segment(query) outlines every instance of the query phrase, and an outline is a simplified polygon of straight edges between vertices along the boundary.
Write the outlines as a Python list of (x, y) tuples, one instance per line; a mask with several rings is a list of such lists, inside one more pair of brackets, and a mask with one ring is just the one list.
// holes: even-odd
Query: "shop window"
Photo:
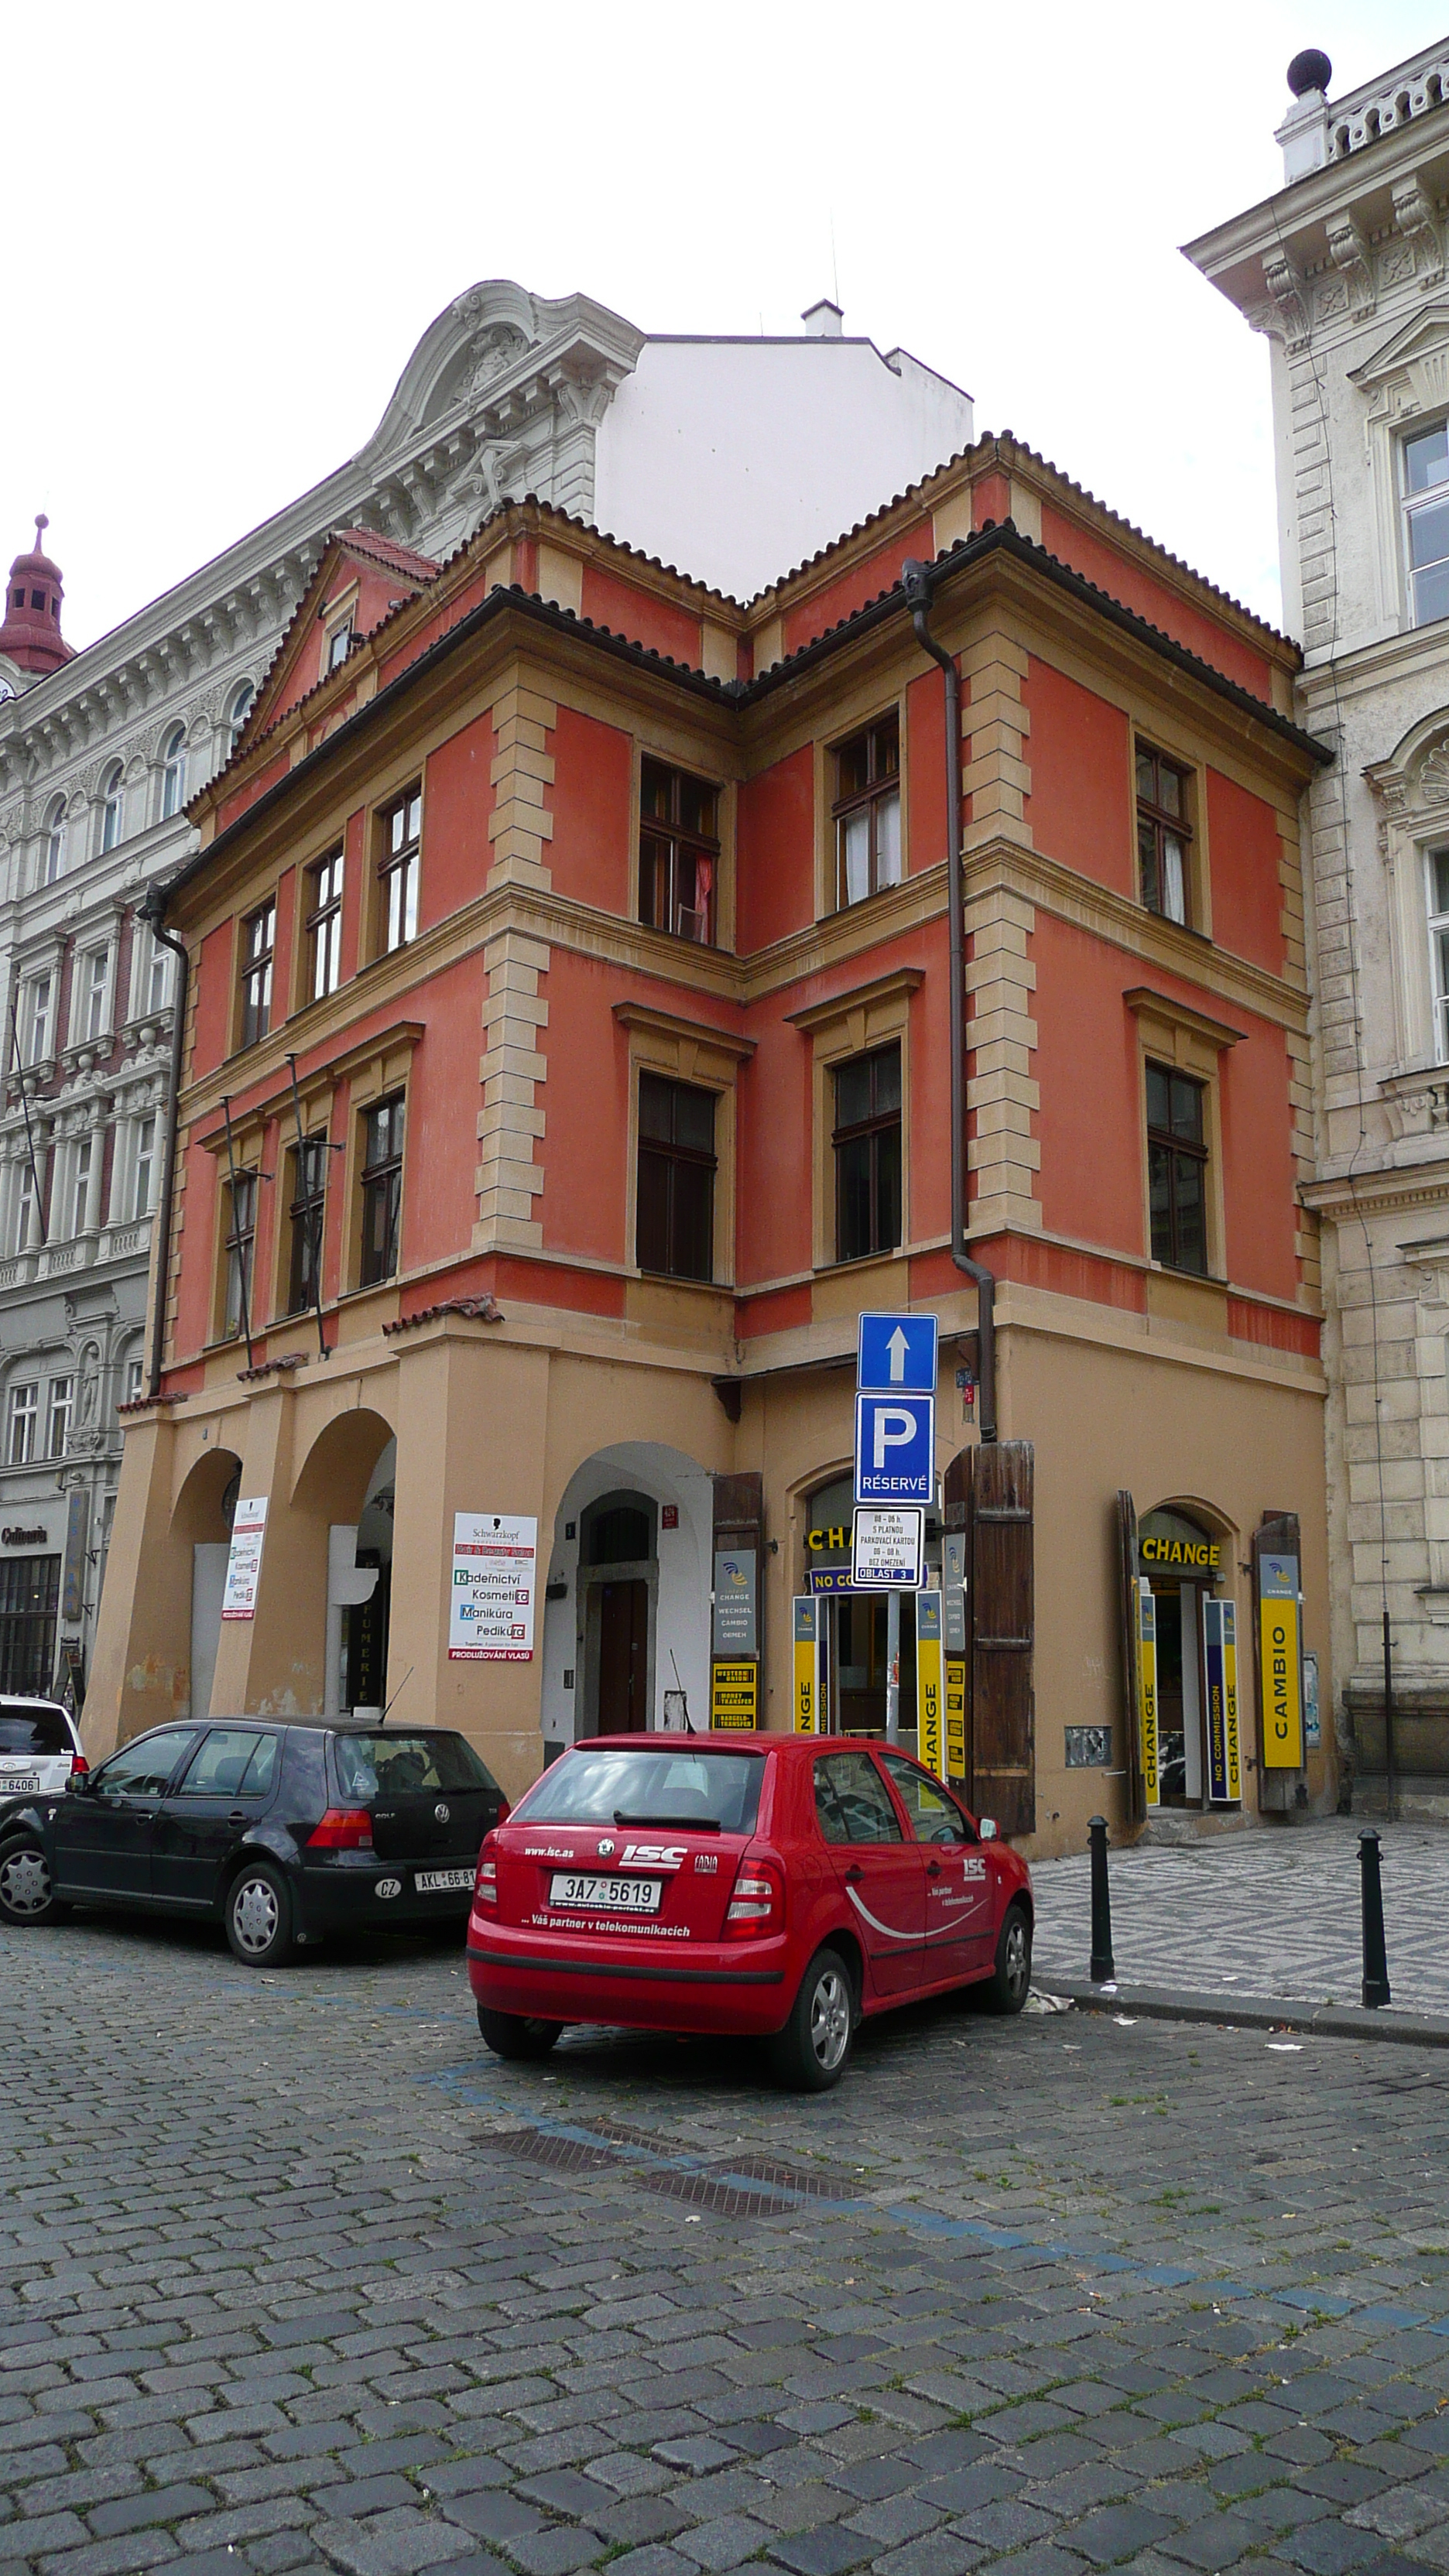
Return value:
[(10, 1393), (7, 1447), (7, 1463), (13, 1466), (30, 1464), (35, 1457), (38, 1411), (38, 1382), (24, 1382), (12, 1386)]
[(639, 867), (639, 914), (644, 923), (705, 945), (714, 943), (716, 887), (719, 858), (717, 827), (718, 791), (706, 782), (647, 758), (641, 767), (641, 817)]
[(12, 1559), (0, 1562), (0, 1693), (44, 1698), (53, 1685), (61, 1558), (57, 1555)]
[(308, 946), (308, 1000), (321, 999), (336, 989), (340, 979), (340, 942), (342, 911), (344, 853), (340, 846), (307, 872), (308, 908), (306, 923)]
[(258, 1186), (255, 1173), (238, 1173), (229, 1183), (230, 1223), (226, 1246), (226, 1276), (224, 1322), (225, 1337), (229, 1339), (248, 1329), (251, 1316)]
[(276, 901), (269, 901), (242, 924), (242, 1003), (241, 1044), (244, 1049), (258, 1042), (269, 1033), (271, 1012), (276, 922)]
[(1207, 1223), (1207, 1148), (1205, 1130), (1206, 1085), (1176, 1070), (1148, 1061), (1146, 1071), (1151, 1257), (1164, 1266), (1205, 1276), (1208, 1272)]
[(836, 906), (843, 909), (902, 879), (899, 717), (894, 713), (848, 739), (835, 750)]
[(837, 1064), (833, 1069), (835, 1117), (832, 1141), (835, 1167), (836, 1215), (836, 1259), (846, 1261), (895, 1249), (902, 1240), (902, 1111), (901, 1050), (898, 1042)]
[(362, 1232), (359, 1281), (365, 1287), (395, 1276), (399, 1263), (402, 1169), (406, 1102), (400, 1094), (364, 1112), (364, 1157), (362, 1175)]
[(1406, 562), (1413, 624), (1426, 624), (1449, 614), (1449, 425), (1443, 423), (1405, 438), (1403, 445), (1403, 514)]
[(379, 863), (381, 952), (390, 954), (414, 939), (417, 931), (422, 797), (420, 786), (413, 787), (386, 810), (381, 817), (382, 853)]
[(1141, 900), (1146, 908), (1184, 926), (1190, 923), (1190, 831), (1188, 827), (1190, 773), (1139, 742), (1136, 753), (1137, 827)]
[(641, 1070), (639, 1081), (639, 1119), (636, 1252), (639, 1269), (676, 1277), (708, 1281), (713, 1275), (713, 1211), (717, 1160), (715, 1150), (715, 1094)]
[(287, 1313), (294, 1314), (315, 1306), (318, 1297), (325, 1216), (325, 1188), (328, 1148), (325, 1137), (313, 1136), (291, 1151), (293, 1190), (288, 1213), (291, 1231)]

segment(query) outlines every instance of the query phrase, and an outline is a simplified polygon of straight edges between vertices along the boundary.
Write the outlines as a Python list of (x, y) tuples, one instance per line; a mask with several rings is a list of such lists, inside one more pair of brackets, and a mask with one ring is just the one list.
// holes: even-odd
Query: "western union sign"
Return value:
[(1301, 1629), (1299, 1603), (1299, 1567), (1297, 1557), (1265, 1554), (1260, 1557), (1259, 1598), (1259, 1637), (1263, 1711), (1263, 1759), (1265, 1768), (1300, 1769), (1304, 1762)]
[(711, 1729), (734, 1731), (755, 1731), (758, 1723), (758, 1663), (753, 1660), (727, 1661), (715, 1658), (711, 1666)]
[(1150, 1809), (1160, 1805), (1159, 1758), (1159, 1730), (1155, 1642), (1155, 1604), (1149, 1583), (1143, 1578), (1136, 1579), (1138, 1638), (1140, 1747), (1145, 1803)]
[(946, 1754), (947, 1776), (950, 1781), (964, 1785), (966, 1778), (965, 1680), (966, 1672), (964, 1657), (947, 1653), (944, 1665)]

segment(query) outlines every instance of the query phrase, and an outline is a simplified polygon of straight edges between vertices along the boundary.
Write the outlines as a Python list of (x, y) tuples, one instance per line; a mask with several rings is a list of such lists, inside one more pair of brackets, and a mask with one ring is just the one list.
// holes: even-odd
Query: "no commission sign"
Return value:
[(455, 1520), (449, 1611), (449, 1660), (529, 1660), (533, 1651), (538, 1525), (534, 1517), (457, 1513)]

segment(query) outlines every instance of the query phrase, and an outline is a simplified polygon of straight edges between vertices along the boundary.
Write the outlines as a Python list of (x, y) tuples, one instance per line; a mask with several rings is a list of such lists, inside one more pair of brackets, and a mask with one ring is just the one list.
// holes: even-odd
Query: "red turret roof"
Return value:
[(60, 624), (63, 583), (60, 569), (42, 549), (42, 535), (49, 522), (44, 514), (37, 515), (35, 548), (14, 558), (4, 596), (4, 615), (0, 627), (0, 652), (20, 668), (40, 677), (59, 669), (74, 656), (74, 650), (62, 639)]

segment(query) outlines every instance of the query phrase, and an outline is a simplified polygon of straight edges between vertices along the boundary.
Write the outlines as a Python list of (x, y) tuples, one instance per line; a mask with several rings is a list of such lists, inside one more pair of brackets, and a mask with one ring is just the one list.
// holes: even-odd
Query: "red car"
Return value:
[(779, 2075), (803, 2089), (825, 2089), (841, 2077), (860, 2017), (955, 1987), (979, 1983), (996, 2011), (1019, 2012), (1029, 1990), (1034, 1899), (1028, 1867), (914, 1758), (867, 1739), (640, 1735), (593, 1738), (566, 1751), (481, 1845), (468, 1938), (469, 1972), (484, 2041), (503, 2058), (543, 2056), (568, 2022), (765, 2038)]

